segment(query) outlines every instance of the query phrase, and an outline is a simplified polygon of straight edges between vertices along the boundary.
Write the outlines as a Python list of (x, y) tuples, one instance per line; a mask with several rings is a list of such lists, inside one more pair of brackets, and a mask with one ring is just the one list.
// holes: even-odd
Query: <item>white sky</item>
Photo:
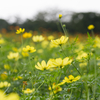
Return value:
[(14, 20), (14, 17), (17, 16), (18, 16), (23, 19), (29, 18), (33, 18), (31, 17), (35, 15), (40, 11), (43, 11), (47, 9), (55, 8), (55, 9), (57, 8), (62, 10), (66, 10), (78, 12), (89, 12), (87, 11), (99, 12), (100, 14), (100, 0), (0, 0), (0, 18)]

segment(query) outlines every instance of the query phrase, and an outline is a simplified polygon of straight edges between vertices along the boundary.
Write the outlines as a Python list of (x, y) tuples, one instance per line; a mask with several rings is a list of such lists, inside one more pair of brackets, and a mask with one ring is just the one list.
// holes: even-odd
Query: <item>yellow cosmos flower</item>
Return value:
[(41, 44), (43, 48), (46, 48), (48, 46), (49, 42), (45, 40), (45, 42), (44, 40)]
[(11, 84), (6, 81), (4, 82), (0, 82), (0, 88), (7, 87), (9, 87)]
[(0, 39), (0, 44), (4, 44), (5, 43), (4, 39)]
[(6, 97), (7, 99), (5, 100), (20, 100), (19, 95), (16, 93), (11, 93)]
[(69, 75), (67, 79), (67, 77), (63, 78), (65, 79), (60, 83), (57, 85), (62, 85), (66, 83), (71, 83), (76, 81), (80, 79), (80, 76), (74, 77), (73, 75)]
[(59, 14), (59, 19), (61, 19), (62, 18), (62, 14)]
[(36, 49), (32, 46), (27, 45), (24, 49), (23, 47), (23, 52), (27, 52), (32, 53), (36, 51)]
[(23, 35), (23, 38), (28, 38), (32, 37), (32, 34), (30, 33), (25, 32)]
[(53, 40), (54, 38), (53, 34), (52, 36), (51, 34), (49, 37), (48, 35), (48, 40)]
[(82, 68), (86, 66), (87, 66), (87, 62), (82, 62), (84, 63), (80, 63), (79, 66)]
[(57, 46), (59, 45), (60, 47), (63, 43), (64, 44), (68, 41), (68, 37), (64, 36), (60, 36), (62, 37), (60, 39), (52, 40), (51, 39), (51, 43)]
[(32, 40), (35, 42), (40, 42), (44, 40), (44, 38), (41, 34), (40, 36), (36, 35), (38, 36), (33, 36)]
[(54, 60), (52, 60), (53, 65), (57, 67), (58, 66), (60, 68), (64, 68), (65, 65), (71, 64), (72, 60), (73, 59), (69, 59), (69, 57), (67, 57), (63, 59), (59, 58), (58, 58)]
[(24, 32), (26, 30), (23, 28), (24, 29), (20, 28), (18, 29), (20, 30), (17, 30), (16, 34), (20, 34)]
[(47, 70), (51, 68), (51, 65), (53, 68), (51, 60), (48, 61), (46, 65), (46, 62), (43, 60), (40, 65), (39, 61), (38, 63), (37, 61), (37, 65), (35, 65), (35, 69), (36, 68), (43, 71), (43, 70)]
[(62, 91), (62, 88), (58, 85), (57, 85), (54, 83), (53, 83), (51, 88), (50, 85), (48, 89), (52, 92), (50, 92), (50, 95), (55, 94), (58, 92)]
[(79, 51), (77, 58), (76, 56), (76, 60), (80, 60), (79, 61), (83, 59), (81, 58), (87, 58), (88, 56), (88, 54), (86, 52), (82, 51), (80, 53)]
[(94, 25), (89, 25), (88, 28), (90, 30), (94, 29), (95, 28)]
[(100, 48), (100, 39), (97, 35), (94, 40), (94, 44), (93, 47), (97, 47)]
[(28, 57), (30, 55), (26, 52), (22, 52), (23, 57)]
[(24, 92), (22, 93), (28, 94), (34, 92), (36, 90), (34, 88), (32, 89), (27, 88), (26, 90), (21, 90)]
[(7, 64), (6, 65), (5, 63), (4, 68), (8, 70), (10, 69), (10, 66)]
[(37, 53), (38, 52), (39, 53), (43, 53), (43, 49), (38, 49)]
[(19, 53), (17, 51), (16, 53), (10, 52), (8, 56), (6, 57), (9, 59), (13, 59), (18, 60), (19, 58)]
[(0, 90), (0, 100), (20, 100), (19, 95), (16, 93), (11, 93), (7, 95), (3, 92), (5, 91)]

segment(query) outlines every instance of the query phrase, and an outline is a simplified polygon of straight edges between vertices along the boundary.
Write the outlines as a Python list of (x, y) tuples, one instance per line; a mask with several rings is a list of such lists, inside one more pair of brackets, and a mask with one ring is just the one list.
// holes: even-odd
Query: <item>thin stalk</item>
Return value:
[(82, 76), (82, 74), (80, 72), (73, 63), (72, 61), (72, 64), (79, 74)]
[(59, 18), (59, 21), (61, 25), (64, 32), (65, 36), (67, 36), (67, 33), (62, 24), (61, 20)]
[(96, 57), (94, 53), (94, 72), (95, 80), (93, 92), (93, 100), (95, 100), (96, 88)]
[(71, 92), (69, 97), (68, 100), (70, 100), (72, 94), (72, 90), (71, 88)]

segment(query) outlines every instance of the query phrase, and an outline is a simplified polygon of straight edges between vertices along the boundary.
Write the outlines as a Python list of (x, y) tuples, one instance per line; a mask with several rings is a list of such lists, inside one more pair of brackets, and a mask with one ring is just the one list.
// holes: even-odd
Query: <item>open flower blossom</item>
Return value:
[(66, 43), (68, 41), (68, 37), (64, 36), (60, 36), (62, 37), (60, 39), (52, 40), (51, 39), (51, 43), (57, 46), (61, 46), (61, 45)]
[(88, 56), (88, 54), (86, 52), (82, 51), (80, 53), (79, 51), (77, 58), (76, 56), (76, 60), (80, 60), (79, 61), (83, 59), (83, 58), (87, 58)]
[(30, 33), (25, 32), (23, 35), (23, 38), (28, 38), (32, 37), (32, 34)]
[(52, 59), (52, 63), (55, 67), (64, 68), (64, 66), (71, 64), (72, 61), (73, 60), (68, 57), (67, 57), (63, 59), (59, 58), (57, 58), (53, 60)]
[(19, 58), (19, 53), (17, 51), (16, 53), (10, 52), (8, 56), (6, 57), (9, 59), (13, 59), (18, 60)]
[(20, 98), (18, 94), (16, 93), (11, 93), (6, 95), (4, 92), (5, 91), (0, 90), (0, 100), (20, 100)]
[(32, 53), (36, 51), (36, 49), (32, 46), (27, 45), (27, 46), (23, 48), (23, 52), (27, 52)]
[(40, 64), (38, 61), (36, 66), (35, 64), (35, 68), (36, 68), (43, 71), (43, 70), (47, 70), (53, 68), (51, 67), (55, 67), (52, 65), (52, 61), (50, 59), (47, 63), (46, 65), (46, 62), (43, 60)]
[(28, 94), (34, 92), (36, 90), (34, 88), (32, 89), (27, 88), (26, 90), (22, 90), (23, 93)]
[(5, 42), (5, 40), (4, 39), (0, 39), (0, 44), (4, 44)]
[(100, 48), (100, 39), (97, 35), (94, 40), (94, 44), (93, 47), (97, 47)]
[(88, 28), (90, 30), (94, 29), (95, 28), (94, 25), (89, 25)]
[(4, 82), (0, 82), (0, 88), (9, 87), (11, 84), (6, 81)]
[(48, 40), (53, 40), (54, 38), (53, 34), (52, 36), (51, 34), (49, 37), (48, 35)]
[(40, 36), (38, 35), (34, 36), (33, 36), (32, 40), (35, 42), (40, 42), (44, 40), (44, 38), (41, 34)]
[(58, 84), (57, 86), (54, 82), (50, 88), (50, 85), (48, 89), (52, 92), (50, 92), (51, 96), (52, 94), (56, 94), (58, 92), (62, 91), (62, 89)]
[(76, 81), (80, 79), (80, 76), (74, 77), (73, 75), (69, 75), (67, 79), (67, 77), (63, 78), (65, 79), (60, 83), (57, 85), (62, 85), (66, 83), (71, 83)]
[(24, 32), (26, 30), (23, 28), (24, 29), (20, 28), (18, 29), (20, 30), (17, 30), (16, 34), (20, 34)]

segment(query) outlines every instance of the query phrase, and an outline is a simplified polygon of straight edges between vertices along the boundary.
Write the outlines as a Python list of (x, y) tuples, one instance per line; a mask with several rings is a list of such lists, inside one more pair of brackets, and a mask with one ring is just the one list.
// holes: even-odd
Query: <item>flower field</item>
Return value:
[(61, 21), (62, 16), (60, 13), (59, 18), (59, 20), (61, 24), (63, 30), (65, 34), (60, 36), (50, 35), (45, 36), (40, 34), (34, 35), (33, 32), (28, 32), (23, 28), (19, 28), (14, 34), (16, 35), (11, 36), (10, 33), (8, 38), (6, 35), (1, 34), (0, 37), (0, 100), (100, 100), (100, 40), (99, 36), (95, 36), (93, 30), (95, 27), (92, 25), (89, 26), (88, 29), (91, 30), (91, 33), (87, 32), (87, 36), (83, 38), (77, 37), (79, 36), (73, 37), (71, 37), (67, 32), (65, 28), (65, 24), (64, 26)]

